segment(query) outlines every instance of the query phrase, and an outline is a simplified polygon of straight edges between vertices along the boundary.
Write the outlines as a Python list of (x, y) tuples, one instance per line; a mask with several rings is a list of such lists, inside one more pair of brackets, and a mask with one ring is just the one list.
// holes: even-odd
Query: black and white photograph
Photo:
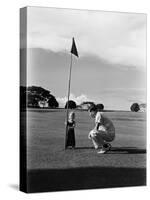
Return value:
[(147, 90), (146, 79), (147, 75), (146, 52), (146, 43), (147, 15), (143, 13), (117, 12), (92, 10), (87, 10), (41, 7), (29, 7), (20, 8), (20, 190), (28, 193), (90, 189), (142, 186), (146, 186), (146, 128)]

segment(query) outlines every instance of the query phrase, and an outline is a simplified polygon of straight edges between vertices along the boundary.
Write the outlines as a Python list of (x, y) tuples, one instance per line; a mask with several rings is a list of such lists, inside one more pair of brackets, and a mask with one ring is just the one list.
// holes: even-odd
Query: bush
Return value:
[(96, 106), (99, 111), (102, 110), (104, 110), (104, 105), (102, 104), (97, 104)]
[(66, 101), (65, 109), (67, 109), (67, 105), (69, 109), (75, 109), (77, 106), (75, 102), (71, 100), (69, 100), (69, 105), (67, 100), (67, 103)]
[(49, 97), (48, 103), (49, 107), (54, 108), (58, 108), (59, 106), (59, 104), (56, 99), (52, 94), (50, 98)]
[(130, 108), (131, 111), (133, 112), (137, 112), (141, 109), (140, 108), (138, 103), (133, 103)]
[(86, 102), (82, 102), (80, 105), (82, 109), (87, 109), (88, 110), (95, 105), (94, 102), (88, 101), (84, 101)]

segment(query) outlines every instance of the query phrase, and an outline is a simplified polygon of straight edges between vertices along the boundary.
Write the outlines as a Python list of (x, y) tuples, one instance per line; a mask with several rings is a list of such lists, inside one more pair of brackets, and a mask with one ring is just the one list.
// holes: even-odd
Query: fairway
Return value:
[(116, 130), (116, 137), (112, 144), (113, 147), (111, 151), (106, 154), (102, 155), (97, 154), (91, 142), (87, 137), (89, 132), (94, 126), (94, 120), (90, 118), (87, 111), (76, 111), (76, 127), (75, 131), (76, 141), (76, 150), (64, 150), (65, 132), (65, 110), (37, 110), (32, 109), (27, 112), (27, 157), (27, 165), (28, 169), (56, 169), (82, 167), (120, 167), (141, 168), (145, 168), (146, 164), (145, 144), (146, 144), (146, 113), (122, 112), (105, 112), (104, 114), (108, 116), (113, 122), (115, 126)]
[[(65, 110), (61, 109), (48, 110), (36, 109), (28, 109), (27, 114), (27, 181), (28, 185), (27, 192), (36, 192), (57, 191), (83, 189), (102, 188), (114, 187), (137, 186), (146, 185), (146, 113), (120, 112), (121, 111), (105, 112), (104, 114), (108, 116), (114, 123), (116, 130), (116, 137), (112, 144), (112, 150), (105, 154), (97, 154), (97, 151), (93, 147), (92, 142), (87, 138), (89, 131), (94, 127), (94, 120), (90, 118), (87, 111), (76, 111), (76, 122), (77, 122), (75, 131), (76, 141), (76, 149), (74, 150), (69, 149), (65, 150), (64, 148), (65, 136), (65, 117), (66, 115)], [(24, 120), (25, 112), (21, 112), (21, 119)], [(24, 135), (25, 128), (22, 127), (21, 131), (21, 135)]]

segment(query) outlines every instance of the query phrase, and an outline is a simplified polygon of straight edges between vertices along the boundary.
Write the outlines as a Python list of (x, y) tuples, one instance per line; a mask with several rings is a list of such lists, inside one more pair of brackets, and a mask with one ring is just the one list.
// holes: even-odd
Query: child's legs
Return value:
[(73, 128), (72, 135), (72, 142), (71, 140), (72, 144), (72, 147), (75, 147), (75, 132)]
[(73, 128), (68, 128), (67, 137), (67, 146), (70, 146), (75, 147), (75, 133)]

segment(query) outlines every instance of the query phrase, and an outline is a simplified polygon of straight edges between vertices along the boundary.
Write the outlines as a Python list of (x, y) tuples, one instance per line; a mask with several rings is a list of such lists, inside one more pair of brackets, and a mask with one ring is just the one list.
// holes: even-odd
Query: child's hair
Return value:
[(97, 107), (98, 106), (94, 105), (90, 107), (89, 112), (95, 111), (96, 113), (97, 109)]

